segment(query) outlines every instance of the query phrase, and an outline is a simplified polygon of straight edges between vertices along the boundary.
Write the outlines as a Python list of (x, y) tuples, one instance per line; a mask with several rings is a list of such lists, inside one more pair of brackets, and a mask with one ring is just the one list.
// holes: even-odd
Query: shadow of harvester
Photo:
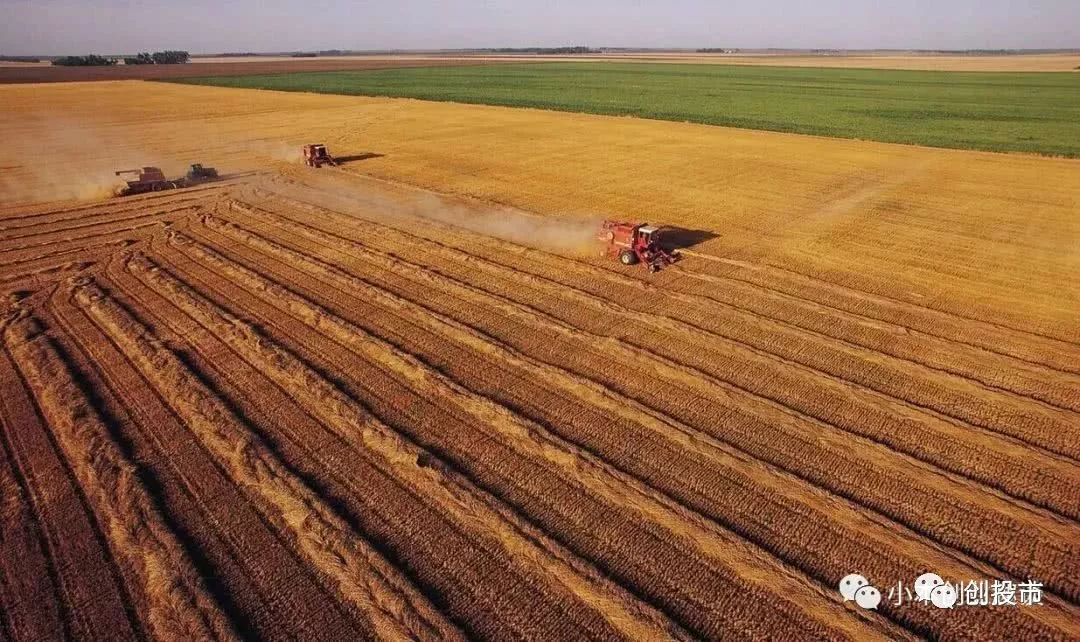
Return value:
[(343, 156), (336, 156), (335, 159), (339, 165), (343, 164), (371, 159), (384, 157), (384, 154), (374, 153), (364, 153), (360, 154)]
[(670, 252), (675, 250), (688, 249), (718, 237), (716, 233), (705, 230), (696, 230), (677, 227), (663, 227), (656, 233), (657, 241), (662, 248)]

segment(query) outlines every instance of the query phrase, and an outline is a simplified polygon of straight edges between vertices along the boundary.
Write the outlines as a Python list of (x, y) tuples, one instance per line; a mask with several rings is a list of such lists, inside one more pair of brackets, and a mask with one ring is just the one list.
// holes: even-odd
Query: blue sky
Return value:
[(0, 54), (126, 53), (141, 50), (182, 49), (197, 53), (331, 49), (449, 48), (585, 44), (591, 46), (789, 48), (1080, 48), (1080, 0), (903, 0), (896, 2), (865, 0), (764, 0), (639, 2), (611, 0), (447, 0), (399, 0), (392, 2), (329, 0), (89, 0), (0, 0)]

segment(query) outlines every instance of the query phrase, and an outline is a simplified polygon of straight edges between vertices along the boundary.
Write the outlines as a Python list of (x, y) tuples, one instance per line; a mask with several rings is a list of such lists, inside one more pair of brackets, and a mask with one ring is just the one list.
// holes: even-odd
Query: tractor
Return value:
[(324, 165), (337, 166), (337, 162), (329, 153), (324, 144), (309, 144), (303, 146), (303, 155), (305, 164), (311, 167), (318, 168)]
[(191, 165), (185, 177), (187, 183), (195, 183), (213, 180), (219, 178), (219, 173), (215, 168), (205, 167), (201, 163), (196, 163)]
[(624, 265), (632, 265), (640, 263), (648, 267), (650, 272), (655, 272), (678, 261), (680, 257), (678, 253), (664, 249), (659, 242), (660, 233), (658, 228), (644, 223), (621, 222), (608, 220), (603, 222), (599, 229), (597, 239), (604, 245), (600, 255), (619, 260)]

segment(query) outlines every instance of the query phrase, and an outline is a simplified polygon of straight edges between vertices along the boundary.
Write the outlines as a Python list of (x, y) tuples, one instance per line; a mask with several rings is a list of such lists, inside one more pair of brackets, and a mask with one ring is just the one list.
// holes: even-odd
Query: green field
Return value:
[(216, 86), (411, 98), (632, 116), (808, 134), (956, 148), (1027, 152), (1080, 157), (1080, 73), (973, 73), (595, 62), (591, 63), (547, 63), (282, 74), (186, 79), (178, 81)]

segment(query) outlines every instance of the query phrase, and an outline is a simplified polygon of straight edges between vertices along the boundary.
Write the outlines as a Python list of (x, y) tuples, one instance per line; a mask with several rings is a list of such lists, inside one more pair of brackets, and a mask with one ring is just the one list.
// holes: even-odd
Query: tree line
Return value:
[[(164, 64), (180, 64), (189, 62), (190, 56), (188, 51), (181, 51), (167, 50), (153, 53), (146, 52), (130, 57), (123, 57), (124, 65)], [(65, 66), (109, 66), (118, 64), (120, 59), (115, 57), (106, 57), (93, 54), (83, 56), (66, 56), (52, 60), (52, 65)]]

